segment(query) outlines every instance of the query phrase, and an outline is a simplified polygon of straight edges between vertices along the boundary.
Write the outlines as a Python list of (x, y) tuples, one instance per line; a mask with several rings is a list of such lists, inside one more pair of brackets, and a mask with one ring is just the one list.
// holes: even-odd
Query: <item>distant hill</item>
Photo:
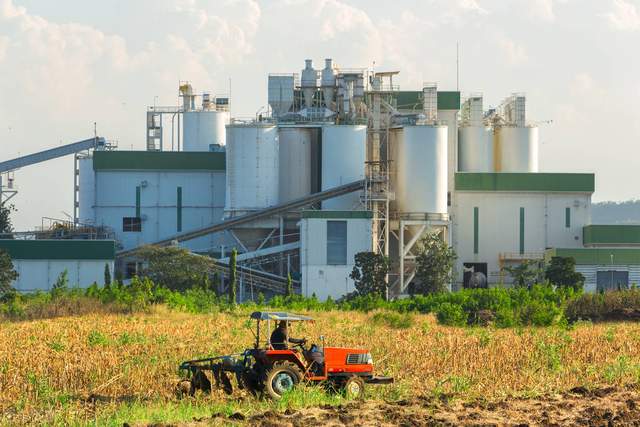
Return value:
[(629, 200), (622, 202), (601, 202), (592, 204), (592, 224), (640, 224), (640, 200)]

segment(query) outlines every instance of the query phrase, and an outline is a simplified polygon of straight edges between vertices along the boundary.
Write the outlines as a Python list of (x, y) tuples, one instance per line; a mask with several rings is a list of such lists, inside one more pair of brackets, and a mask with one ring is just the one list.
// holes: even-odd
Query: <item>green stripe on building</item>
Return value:
[(474, 224), (474, 254), (478, 254), (479, 252), (479, 209), (478, 207), (474, 207), (474, 220), (473, 218)]
[(597, 248), (581, 248), (573, 249), (558, 248), (552, 249), (546, 251), (545, 256), (547, 260), (554, 256), (573, 258), (578, 265), (600, 265), (604, 266), (615, 265), (640, 265), (640, 249), (623, 249), (619, 248), (611, 249)]
[[(423, 100), (423, 91), (398, 91), (393, 93), (396, 100), (396, 107), (400, 110), (422, 111), (424, 109)], [(438, 110), (460, 110), (460, 92), (456, 91), (437, 91), (437, 106)]]
[(565, 226), (566, 228), (570, 228), (571, 226), (571, 208), (569, 207), (568, 206), (565, 210)]
[(595, 188), (595, 175), (588, 173), (455, 173), (455, 190), (460, 191), (477, 191), (490, 192), (494, 191), (541, 192), (576, 192), (593, 193)]
[(524, 254), (525, 250), (525, 209), (524, 207), (520, 207), (519, 222), (519, 252), (520, 254)]
[(2, 239), (0, 242), (0, 249), (8, 252), (12, 259), (21, 260), (115, 260), (115, 241), (111, 240), (14, 240)]
[(369, 219), (373, 218), (373, 212), (369, 211), (332, 211), (324, 210), (320, 211), (316, 210), (307, 210), (301, 212), (301, 218), (334, 219)]
[(583, 227), (583, 241), (584, 245), (640, 245), (640, 225), (591, 225)]
[(95, 171), (106, 170), (187, 170), (221, 171), (225, 170), (225, 152), (164, 152), (142, 151), (95, 151), (93, 157), (93, 167)]
[(141, 216), (141, 188), (140, 186), (136, 186), (135, 203), (135, 216), (138, 218), (142, 217)]
[(177, 187), (177, 232), (181, 232), (182, 230), (182, 187)]

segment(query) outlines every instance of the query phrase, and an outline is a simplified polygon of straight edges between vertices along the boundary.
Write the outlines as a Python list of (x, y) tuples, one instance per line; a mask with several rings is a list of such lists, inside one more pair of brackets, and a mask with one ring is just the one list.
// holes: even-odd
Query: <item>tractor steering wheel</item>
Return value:
[(303, 338), (302, 341), (303, 342), (295, 343), (294, 342), (294, 347), (298, 347), (304, 352), (308, 350), (305, 348), (305, 344), (307, 343), (307, 340)]

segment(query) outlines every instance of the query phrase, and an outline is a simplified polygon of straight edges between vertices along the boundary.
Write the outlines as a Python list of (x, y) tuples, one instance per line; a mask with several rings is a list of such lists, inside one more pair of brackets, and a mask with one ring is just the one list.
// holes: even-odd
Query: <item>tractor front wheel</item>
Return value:
[(349, 399), (357, 400), (361, 400), (364, 398), (365, 384), (363, 380), (360, 376), (351, 376), (344, 384), (343, 388), (346, 396)]
[(285, 392), (292, 390), (302, 379), (302, 374), (298, 366), (290, 362), (285, 361), (283, 362), (276, 362), (266, 373), (266, 377), (264, 381), (264, 388), (272, 399), (279, 400)]

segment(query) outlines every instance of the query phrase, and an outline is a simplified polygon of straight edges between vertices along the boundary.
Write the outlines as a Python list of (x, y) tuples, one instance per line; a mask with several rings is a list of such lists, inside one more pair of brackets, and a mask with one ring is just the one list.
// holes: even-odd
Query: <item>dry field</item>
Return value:
[[(168, 422), (185, 422), (203, 419), (225, 423), (235, 418), (252, 417), (269, 411), (300, 410), (307, 406), (351, 404), (319, 392), (300, 393), (289, 401), (276, 404), (253, 399), (238, 392), (230, 398), (221, 394), (178, 400), (174, 395), (178, 362), (195, 357), (235, 352), (250, 346), (252, 335), (247, 313), (196, 315), (173, 312), (158, 307), (152, 313), (132, 315), (92, 315), (0, 324), (0, 424), (107, 424)], [(314, 339), (323, 333), (327, 345), (361, 346), (371, 348), (377, 372), (395, 377), (396, 385), (369, 387), (369, 402), (406, 400), (408, 407), (415, 404), (415, 399), (456, 402), (500, 402), (507, 398), (545, 398), (570, 390), (587, 390), (613, 386), (620, 391), (640, 382), (640, 323), (578, 324), (570, 328), (528, 328), (518, 329), (454, 328), (438, 326), (431, 316), (414, 315), (402, 325), (387, 316), (350, 312), (311, 313), (317, 322), (294, 328), (293, 335)], [(225, 416), (211, 419), (217, 412)]]

